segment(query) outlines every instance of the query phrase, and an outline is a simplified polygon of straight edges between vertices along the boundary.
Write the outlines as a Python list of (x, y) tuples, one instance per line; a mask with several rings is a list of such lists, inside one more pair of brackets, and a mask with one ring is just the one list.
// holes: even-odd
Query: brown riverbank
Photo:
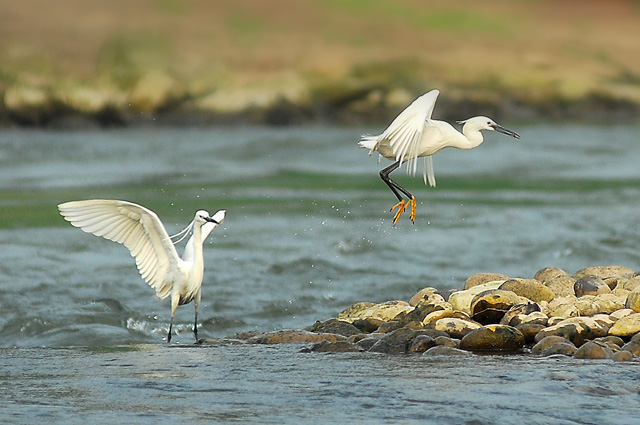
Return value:
[(403, 0), (391, 4), (381, 1), (289, 1), (262, 2), (258, 0), (209, 2), (202, 0), (123, 1), (69, 0), (62, 5), (41, 0), (5, 3), (0, 14), (0, 123), (6, 125), (49, 126), (164, 124), (201, 124), (245, 122), (279, 124), (322, 122), (346, 124), (385, 123), (418, 95), (436, 87), (442, 91), (435, 116), (452, 121), (481, 113), (503, 121), (544, 119), (601, 121), (634, 119), (640, 114), (640, 47), (636, 32), (640, 22), (640, 9), (635, 2), (512, 2), (496, 0), (480, 3), (423, 2)]

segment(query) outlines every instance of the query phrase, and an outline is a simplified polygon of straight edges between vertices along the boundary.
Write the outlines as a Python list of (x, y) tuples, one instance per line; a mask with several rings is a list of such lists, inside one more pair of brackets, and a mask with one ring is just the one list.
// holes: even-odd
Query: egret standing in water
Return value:
[[(213, 217), (203, 210), (196, 212), (194, 219), (184, 230), (170, 237), (156, 214), (145, 207), (126, 201), (97, 199), (62, 203), (58, 207), (63, 217), (73, 225), (87, 232), (125, 245), (135, 259), (137, 267), (143, 279), (155, 290), (158, 297), (162, 299), (171, 296), (171, 320), (167, 340), (171, 342), (173, 317), (178, 306), (194, 301), (195, 307), (194, 334), (197, 342), (197, 323), (204, 269), (203, 254), (203, 242), (213, 229), (225, 219), (226, 211), (220, 210)], [(188, 235), (190, 230), (193, 234), (186, 244), (182, 259), (178, 255), (173, 243), (177, 243)], [(173, 242), (174, 237), (180, 238)]]
[[(483, 141), (481, 130), (496, 131), (517, 138), (521, 138), (518, 134), (499, 125), (489, 118), (482, 116), (474, 117), (457, 123), (463, 124), (462, 134), (447, 122), (430, 119), (440, 91), (432, 90), (418, 98), (402, 112), (396, 118), (382, 134), (375, 136), (363, 135), (359, 143), (360, 147), (369, 149), (369, 154), (377, 152), (394, 163), (380, 171), (380, 176), (397, 198), (399, 202), (390, 209), (397, 209), (394, 218), (394, 227), (402, 213), (410, 206), (410, 219), (415, 222), (416, 199), (412, 194), (390, 178), (389, 174), (406, 162), (408, 169), (415, 175), (418, 158), (424, 157), (423, 172), (424, 183), (434, 187), (436, 185), (432, 159), (432, 155), (444, 148), (451, 147), (462, 149), (472, 149), (480, 145)], [(407, 197), (406, 202), (402, 197), (401, 193)]]

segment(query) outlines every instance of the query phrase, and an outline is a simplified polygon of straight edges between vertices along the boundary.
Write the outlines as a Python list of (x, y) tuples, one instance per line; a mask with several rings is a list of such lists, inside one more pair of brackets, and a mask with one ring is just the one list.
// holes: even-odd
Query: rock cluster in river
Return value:
[(245, 336), (245, 342), (269, 344), (282, 343), (311, 343), (303, 350), (317, 352), (354, 352), (365, 351), (392, 354), (419, 353), (423, 355), (469, 355), (473, 353), (501, 353), (524, 352), (543, 356), (560, 355), (578, 358), (598, 358), (625, 361), (640, 357), (640, 275), (626, 266), (587, 267), (572, 275), (558, 268), (550, 267), (538, 271), (532, 279), (511, 278), (501, 274), (481, 273), (468, 277), (463, 290), (453, 292), (446, 299), (434, 288), (428, 287), (421, 290), (407, 302), (398, 300), (381, 303), (360, 302), (347, 308), (334, 319), (316, 323), (307, 330), (285, 330)]

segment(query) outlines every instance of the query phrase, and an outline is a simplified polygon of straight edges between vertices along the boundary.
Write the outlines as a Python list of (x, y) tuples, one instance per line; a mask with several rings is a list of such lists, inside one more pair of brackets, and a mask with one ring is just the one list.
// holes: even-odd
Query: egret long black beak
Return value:
[(210, 217), (205, 217), (205, 221), (217, 224), (221, 224), (219, 222), (214, 219)]
[(508, 135), (517, 139), (519, 139), (520, 135), (513, 131), (505, 128), (497, 124), (495, 124), (491, 126), (495, 131)]

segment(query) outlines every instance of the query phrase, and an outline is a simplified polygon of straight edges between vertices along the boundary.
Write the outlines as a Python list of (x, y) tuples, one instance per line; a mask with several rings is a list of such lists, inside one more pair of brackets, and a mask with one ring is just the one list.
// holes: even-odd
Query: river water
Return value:
[(172, 234), (186, 226), (197, 209), (227, 209), (227, 219), (205, 243), (205, 275), (198, 336), (213, 339), (243, 332), (305, 327), (317, 320), (329, 319), (356, 301), (408, 300), (420, 288), (431, 285), (444, 291), (461, 288), (469, 274), (491, 271), (524, 278), (549, 265), (573, 272), (586, 266), (619, 264), (639, 269), (640, 153), (637, 126), (531, 125), (504, 123), (521, 134), (522, 140), (486, 133), (484, 144), (472, 151), (443, 150), (434, 157), (438, 185), (434, 190), (399, 169), (393, 176), (419, 200), (415, 225), (405, 214), (393, 228), (389, 209), (396, 200), (377, 175), (384, 165), (355, 146), (361, 132), (381, 129), (321, 127), (279, 128), (252, 127), (190, 128), (150, 128), (74, 131), (0, 130), (0, 331), (0, 420), (15, 423), (221, 423), (429, 423), (498, 424), (502, 423), (627, 424), (640, 413), (640, 368), (636, 362), (626, 364), (558, 358), (544, 359), (526, 355), (428, 359), (417, 356), (300, 354), (300, 346), (192, 346), (193, 305), (180, 307), (176, 315), (176, 345), (165, 345), (170, 313), (168, 301), (160, 301), (139, 277), (126, 248), (74, 229), (57, 214), (56, 204), (73, 199), (116, 198), (140, 203), (156, 211)]

